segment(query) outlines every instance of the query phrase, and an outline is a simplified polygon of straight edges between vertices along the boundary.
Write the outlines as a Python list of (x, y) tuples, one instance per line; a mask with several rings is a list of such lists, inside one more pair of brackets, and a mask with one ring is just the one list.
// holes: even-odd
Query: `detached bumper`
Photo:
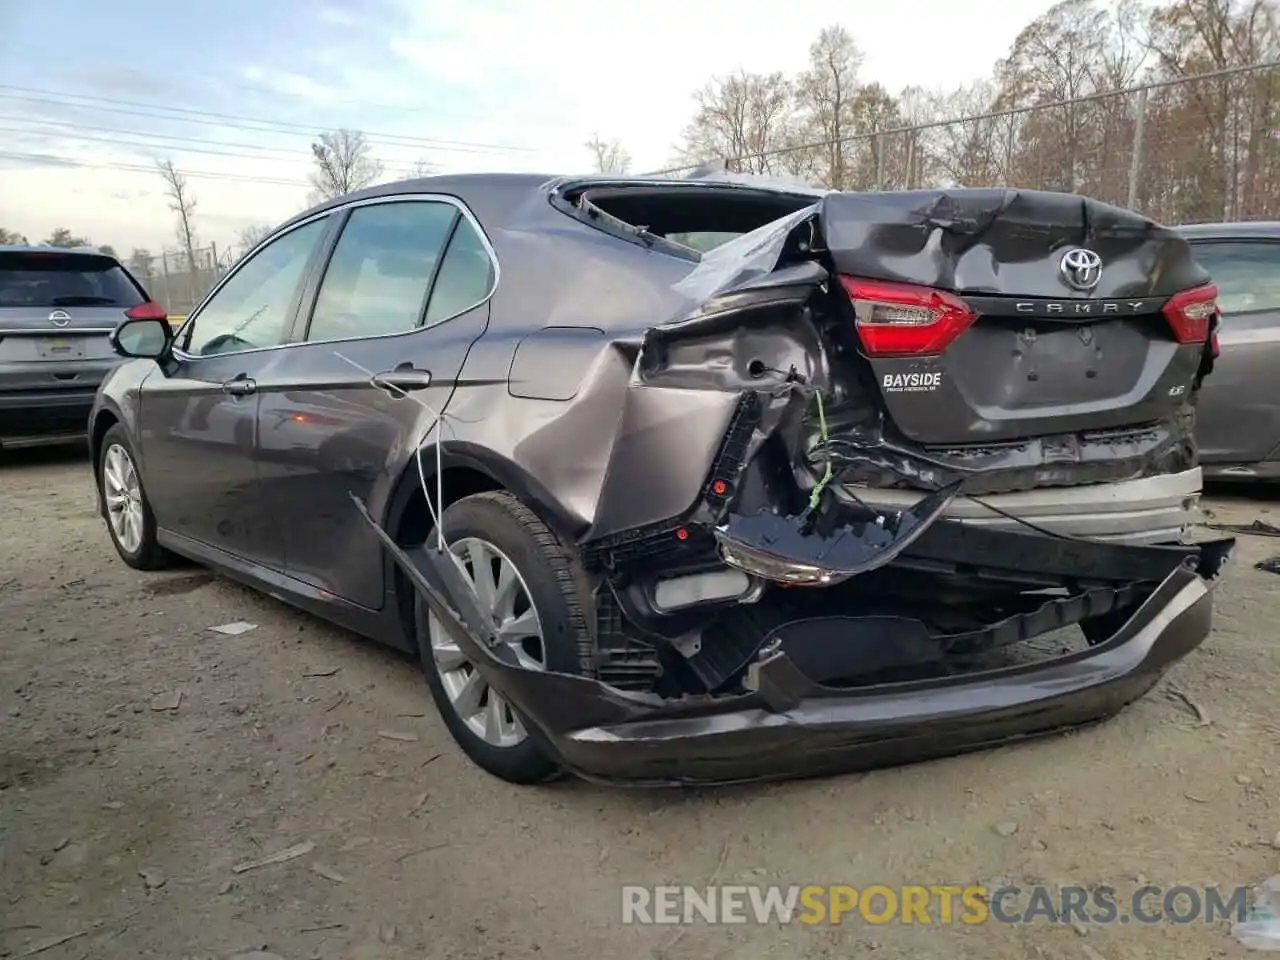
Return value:
[(715, 783), (823, 775), (947, 756), (1107, 719), (1148, 691), (1170, 666), (1201, 643), (1210, 632), (1216, 569), (1228, 546), (1210, 561), (1215, 570), (1177, 568), (1111, 639), (1080, 653), (1030, 665), (969, 674), (962, 677), (838, 690), (811, 683), (782, 652), (767, 656), (753, 668), (753, 694), (648, 708), (600, 684), (572, 677), (552, 677), (524, 671), (489, 657), (485, 673), (538, 726), (567, 768), (587, 779), (630, 784)]
[(765, 647), (750, 668), (747, 693), (673, 700), (622, 691), (592, 679), (523, 669), (482, 643), (464, 626), (469, 612), (451, 610), (449, 576), (432, 562), (415, 562), (374, 524), (392, 555), (486, 679), (508, 699), (566, 768), (587, 780), (630, 785), (709, 784), (823, 775), (952, 755), (1106, 719), (1147, 692), (1170, 666), (1206, 639), (1212, 622), (1212, 592), (1234, 546), (1233, 539), (1204, 544), (1173, 570), (1109, 639), (1082, 652), (1023, 666), (1007, 667), (946, 678), (837, 689), (811, 681), (781, 649)]

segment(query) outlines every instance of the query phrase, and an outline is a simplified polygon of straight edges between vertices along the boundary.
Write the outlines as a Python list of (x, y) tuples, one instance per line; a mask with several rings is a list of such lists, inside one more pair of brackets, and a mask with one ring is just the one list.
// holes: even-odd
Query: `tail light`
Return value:
[(973, 323), (977, 315), (962, 299), (950, 293), (926, 287), (857, 278), (841, 275), (839, 280), (851, 299), (858, 333), (866, 354), (872, 357), (905, 357), (935, 355), (941, 353)]
[(130, 320), (158, 320), (167, 321), (168, 317), (165, 308), (155, 301), (149, 300), (125, 311), (125, 316)]
[(1163, 311), (1178, 342), (1185, 344), (1203, 343), (1210, 339), (1218, 312), (1217, 297), (1218, 292), (1215, 285), (1208, 284), (1176, 294), (1164, 306)]

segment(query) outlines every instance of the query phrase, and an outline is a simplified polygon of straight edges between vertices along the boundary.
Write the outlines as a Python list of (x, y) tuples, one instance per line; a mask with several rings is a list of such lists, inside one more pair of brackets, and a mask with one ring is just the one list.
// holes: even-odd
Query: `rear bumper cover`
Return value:
[(359, 504), (399, 566), (487, 680), (507, 697), (566, 768), (587, 780), (630, 785), (712, 784), (824, 775), (950, 755), (1106, 719), (1148, 691), (1170, 666), (1206, 639), (1212, 621), (1212, 592), (1235, 544), (1229, 539), (1193, 547), (1110, 638), (1084, 651), (1028, 665), (975, 672), (953, 677), (839, 689), (813, 682), (778, 646), (765, 646), (749, 669), (746, 693), (670, 700), (618, 690), (596, 680), (559, 673), (528, 671), (481, 641), (467, 624), (467, 611), (454, 608), (447, 560), (416, 562), (385, 533)]
[(89, 416), (96, 398), (96, 387), (78, 387), (44, 391), (29, 390), (15, 391), (0, 391), (0, 440), (23, 440), (48, 436), (69, 436), (87, 433)]

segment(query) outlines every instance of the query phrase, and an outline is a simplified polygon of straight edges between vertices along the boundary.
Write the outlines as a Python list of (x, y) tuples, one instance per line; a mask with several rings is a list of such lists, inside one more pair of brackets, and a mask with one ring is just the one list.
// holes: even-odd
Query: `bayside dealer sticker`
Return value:
[(942, 372), (930, 373), (908, 373), (884, 374), (882, 381), (882, 389), (886, 392), (930, 392), (939, 388), (942, 380)]

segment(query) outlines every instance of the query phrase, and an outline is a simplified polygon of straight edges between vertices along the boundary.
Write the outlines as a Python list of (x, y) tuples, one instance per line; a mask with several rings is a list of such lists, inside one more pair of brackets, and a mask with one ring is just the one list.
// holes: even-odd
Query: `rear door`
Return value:
[(146, 379), (140, 403), (142, 467), (147, 490), (158, 524), (167, 530), (277, 571), (283, 563), (283, 547), (276, 518), (263, 504), (256, 461), (257, 445), (258, 380), (269, 379), (282, 358), (281, 346), (289, 340), (305, 283), (318, 262), (332, 218), (322, 216), (282, 233), (240, 264), (191, 316), (178, 335), (174, 363)]
[(885, 408), (900, 431), (926, 446), (986, 444), (1169, 421), (1187, 398), (1203, 354), (1213, 307), (1208, 279), (1181, 236), (1131, 212), (1072, 195), (1010, 190), (953, 190), (860, 195), (835, 193), (821, 201), (821, 226), (842, 286), (852, 302), (853, 345), (867, 360)]
[[(438, 413), (447, 407), (468, 350), (485, 329), (496, 270), (487, 241), (468, 212), (453, 198), (415, 196), (366, 202), (352, 207), (320, 282), (311, 314), (298, 318), (306, 339), (279, 352), (281, 359), (259, 377), (260, 466), (268, 507), (280, 521), (288, 575), (365, 608), (380, 609), (384, 603), (384, 548), (350, 501), (353, 493), (377, 510), (398, 479), (397, 466), (430, 435)], [(397, 382), (408, 394), (372, 385), (372, 373)]]
[(113, 257), (96, 253), (65, 250), (0, 250), (0, 393), (63, 396), (86, 395), (90, 400), (102, 378), (119, 360), (109, 346), (108, 335), (124, 318), (125, 311), (146, 301), (147, 295)]
[(1192, 241), (1196, 257), (1214, 278), (1223, 315), (1219, 338), (1221, 352), (1211, 375), (1205, 380), (1197, 409), (1196, 436), (1202, 461), (1225, 463), (1250, 463), (1264, 459), (1280, 442), (1280, 388), (1276, 387), (1280, 370), (1280, 242), (1253, 238), (1246, 240), (1216, 240)]

